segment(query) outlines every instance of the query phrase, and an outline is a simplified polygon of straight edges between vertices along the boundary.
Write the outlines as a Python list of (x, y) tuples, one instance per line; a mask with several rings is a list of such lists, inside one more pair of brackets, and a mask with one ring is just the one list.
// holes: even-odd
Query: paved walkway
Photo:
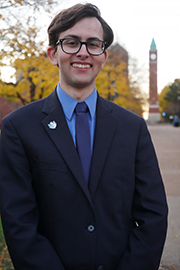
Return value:
[(167, 196), (168, 203), (169, 209), (169, 223), (167, 237), (162, 258), (161, 263), (161, 269), (180, 270), (180, 127), (176, 128), (169, 124), (161, 124), (159, 125), (148, 126), (150, 132), (152, 137), (158, 158)]

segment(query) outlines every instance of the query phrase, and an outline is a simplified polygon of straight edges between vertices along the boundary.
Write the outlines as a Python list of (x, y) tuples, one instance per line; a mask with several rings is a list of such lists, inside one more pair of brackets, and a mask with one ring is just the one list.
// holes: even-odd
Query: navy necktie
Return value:
[(87, 114), (88, 108), (85, 102), (80, 102), (79, 104), (78, 102), (75, 110), (76, 114), (76, 144), (77, 150), (81, 163), (83, 170), (87, 183), (88, 183), (89, 178), (89, 174), (91, 159), (91, 147), (90, 134), (89, 123)]

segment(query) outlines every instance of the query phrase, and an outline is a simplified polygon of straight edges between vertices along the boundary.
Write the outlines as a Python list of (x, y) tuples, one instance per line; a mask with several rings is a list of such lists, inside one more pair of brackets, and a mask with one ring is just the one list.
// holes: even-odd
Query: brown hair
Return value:
[(77, 22), (84, 18), (91, 17), (95, 17), (98, 19), (102, 26), (103, 30), (103, 36), (104, 40), (106, 43), (106, 49), (110, 46), (113, 41), (114, 36), (111, 28), (105, 21), (101, 16), (100, 11), (95, 5), (88, 3), (86, 4), (77, 4), (69, 8), (62, 11), (54, 17), (48, 28), (49, 46), (51, 46), (56, 47), (56, 43), (59, 37), (60, 33), (65, 31), (69, 29), (74, 26)]

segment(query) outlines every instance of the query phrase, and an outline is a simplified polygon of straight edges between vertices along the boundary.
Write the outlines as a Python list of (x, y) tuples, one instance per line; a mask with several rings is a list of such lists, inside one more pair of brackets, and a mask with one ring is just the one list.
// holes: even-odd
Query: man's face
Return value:
[[(82, 45), (81, 49), (78, 53), (74, 54), (68, 54), (62, 51), (61, 47), (59, 44), (57, 47), (57, 51), (55, 55), (57, 62), (53, 63), (54, 64), (59, 65), (60, 81), (61, 88), (65, 91), (68, 89), (74, 89), (72, 88), (80, 89), (85, 88), (94, 89), (95, 79), (99, 72), (105, 64), (107, 58), (107, 54), (106, 52), (101, 55), (97, 56), (90, 55), (87, 51), (85, 45)], [(92, 18), (85, 18), (76, 23), (73, 27), (61, 33), (59, 37), (61, 39), (75, 37), (81, 41), (84, 42), (92, 38), (102, 40), (103, 42), (103, 30), (101, 25), (99, 21), (94, 17)]]

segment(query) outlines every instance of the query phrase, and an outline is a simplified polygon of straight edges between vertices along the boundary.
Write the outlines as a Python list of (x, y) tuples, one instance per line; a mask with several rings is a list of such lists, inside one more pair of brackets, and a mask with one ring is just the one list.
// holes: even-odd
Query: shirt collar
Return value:
[[(61, 89), (60, 85), (58, 82), (57, 88), (57, 92), (58, 98), (63, 108), (63, 110), (67, 119), (70, 121), (72, 120), (72, 115), (73, 117), (74, 110), (78, 102), (71, 97)], [(91, 119), (93, 119), (95, 116), (96, 109), (97, 95), (97, 91), (95, 86), (93, 93), (92, 91), (92, 93), (85, 101), (89, 109), (89, 111)]]

